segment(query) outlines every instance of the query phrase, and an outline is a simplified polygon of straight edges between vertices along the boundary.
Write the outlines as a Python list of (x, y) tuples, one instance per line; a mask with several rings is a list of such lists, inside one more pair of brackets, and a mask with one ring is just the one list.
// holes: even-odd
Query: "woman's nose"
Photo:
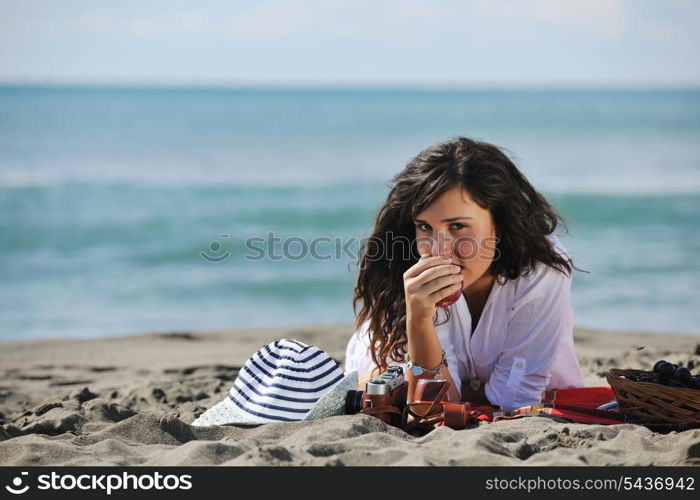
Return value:
[(453, 255), (452, 240), (450, 236), (443, 233), (438, 233), (437, 237), (432, 240), (431, 254), (434, 256), (443, 256), (452, 257)]

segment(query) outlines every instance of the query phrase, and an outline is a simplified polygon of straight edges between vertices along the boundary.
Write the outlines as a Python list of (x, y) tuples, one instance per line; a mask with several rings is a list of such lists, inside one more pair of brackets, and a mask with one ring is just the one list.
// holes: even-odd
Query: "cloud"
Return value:
[(203, 12), (164, 13), (147, 15), (119, 16), (103, 12), (87, 12), (78, 15), (67, 23), (67, 29), (83, 31), (87, 34), (93, 33), (125, 35), (132, 35), (142, 37), (157, 37), (171, 35), (182, 35), (204, 33), (210, 22), (209, 17)]
[[(273, 0), (255, 2), (245, 8), (209, 9), (202, 7), (197, 10), (174, 12), (164, 10), (148, 13), (127, 10), (123, 12), (114, 13), (101, 11), (90, 11), (81, 13), (64, 23), (63, 32), (72, 32), (76, 30), (88, 34), (103, 34), (154, 38), (183, 35), (201, 35), (206, 37), (245, 38), (256, 39), (285, 37), (303, 33), (314, 28), (314, 23), (318, 18), (318, 10), (327, 11), (328, 5), (316, 10), (310, 2), (296, 1), (282, 2)], [(330, 1), (329, 5), (341, 3)]]
[(574, 29), (598, 37), (614, 38), (622, 35), (630, 17), (621, 0), (588, 0), (584, 2), (556, 0), (531, 0), (527, 1), (511, 0), (502, 0), (498, 2), (484, 2), (471, 0), (467, 4), (469, 9), (476, 14), (489, 17), (495, 21), (499, 19), (516, 20), (524, 25), (529, 24), (552, 29)]
[(271, 1), (258, 1), (246, 9), (226, 17), (221, 27), (231, 36), (238, 38), (278, 38), (298, 34), (312, 28), (314, 23), (320, 20), (318, 14), (314, 14), (312, 6), (307, 2), (291, 1), (287, 2)]
[(102, 78), (167, 81), (182, 78), (200, 81), (349, 82), (391, 82), (424, 81), (465, 85), (602, 82), (700, 81), (700, 65), (694, 48), (699, 43), (700, 2), (672, 0), (663, 3), (639, 0), (503, 0), (488, 2), (481, 0), (317, 0), (202, 0), (196, 3), (186, 0), (97, 2), (77, 0), (31, 0), (12, 2), (0, 0), (0, 78)]
[(113, 31), (116, 25), (115, 20), (111, 15), (97, 12), (88, 12), (90, 13), (85, 13), (78, 16), (74, 23), (76, 28), (88, 32), (106, 32)]

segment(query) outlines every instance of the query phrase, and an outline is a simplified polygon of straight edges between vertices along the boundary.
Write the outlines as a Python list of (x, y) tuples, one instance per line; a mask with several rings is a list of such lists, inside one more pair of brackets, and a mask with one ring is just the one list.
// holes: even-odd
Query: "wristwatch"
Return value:
[(407, 352), (406, 355), (407, 369), (410, 369), (415, 376), (419, 376), (424, 373), (429, 373), (438, 374), (443, 366), (447, 367), (448, 366), (446, 358), (445, 350), (442, 350), (442, 357), (440, 363), (436, 367), (432, 368), (425, 368), (418, 365), (413, 362), (410, 358)]

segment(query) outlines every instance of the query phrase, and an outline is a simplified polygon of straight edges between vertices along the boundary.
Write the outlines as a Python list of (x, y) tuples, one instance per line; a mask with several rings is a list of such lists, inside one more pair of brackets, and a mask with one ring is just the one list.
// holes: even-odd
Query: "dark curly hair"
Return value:
[[(487, 272), (501, 284), (533, 271), (537, 260), (570, 276), (574, 267), (572, 259), (566, 259), (556, 251), (545, 237), (554, 232), (560, 221), (568, 234), (566, 222), (499, 148), (487, 143), (460, 137), (453, 140), (436, 144), (419, 153), (388, 185), (390, 192), (386, 201), (379, 209), (372, 234), (360, 248), (357, 262), (359, 273), (353, 296), (353, 310), (356, 314), (355, 325), (356, 330), (368, 319), (372, 359), (381, 372), (387, 369), (387, 356), (396, 361), (403, 361), (407, 350), (406, 323), (406, 307), (403, 280), (403, 274), (417, 262), (416, 234), (413, 219), (449, 189), (460, 186), (483, 208), (490, 211), (496, 230), (496, 255)], [(411, 245), (409, 258), (394, 259), (391, 250), (398, 239)], [(357, 314), (359, 301), (363, 307)], [(446, 313), (449, 320), (449, 307)]]

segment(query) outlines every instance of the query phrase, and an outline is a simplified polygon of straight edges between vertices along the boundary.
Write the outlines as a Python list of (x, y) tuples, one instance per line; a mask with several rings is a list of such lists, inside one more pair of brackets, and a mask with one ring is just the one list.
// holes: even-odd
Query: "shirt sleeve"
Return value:
[[(370, 339), (368, 330), (369, 320), (367, 320), (361, 326), (351, 337), (346, 348), (344, 374), (346, 375), (353, 371), (357, 371), (358, 375), (364, 374), (376, 368), (376, 366), (372, 359), (369, 347)], [(401, 366), (405, 373), (407, 363), (396, 362), (389, 357), (387, 359), (387, 366)]]
[(369, 342), (367, 327), (368, 323), (364, 322), (361, 326), (351, 337), (346, 348), (345, 361), (345, 376), (353, 371), (357, 371), (359, 376), (360, 375), (368, 372), (376, 366), (373, 362), (371, 356), (368, 346)]
[[(366, 321), (351, 337), (346, 348), (345, 359), (345, 373), (346, 375), (353, 371), (357, 371), (360, 375), (368, 372), (376, 367), (371, 357), (369, 346), (368, 321)], [(458, 361), (454, 346), (453, 332), (449, 327), (449, 322), (436, 327), (436, 333), (442, 348), (446, 354), (446, 360), (448, 364), (448, 370), (455, 384), (460, 384), (460, 380), (458, 372)], [(401, 366), (406, 373), (407, 363), (397, 362), (388, 358), (387, 361), (387, 366)]]
[(571, 277), (549, 266), (541, 265), (543, 270), (528, 283), (522, 283), (527, 288), (519, 300), (514, 302), (508, 323), (506, 339), (493, 371), (485, 387), (485, 393), (490, 403), (502, 406), (506, 412), (520, 407), (540, 403), (542, 391), (546, 389), (560, 345), (565, 339), (573, 335), (573, 313), (570, 302)]

